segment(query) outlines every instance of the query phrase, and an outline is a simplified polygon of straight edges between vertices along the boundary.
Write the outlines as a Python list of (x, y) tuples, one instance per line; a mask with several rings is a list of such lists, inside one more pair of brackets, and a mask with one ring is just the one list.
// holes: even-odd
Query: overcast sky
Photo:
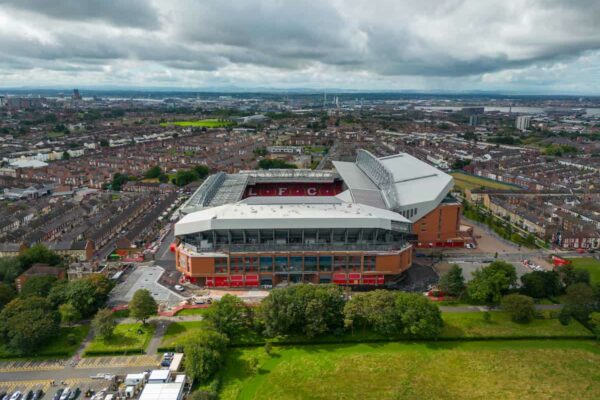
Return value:
[(27, 86), (93, 86), (211, 88), (216, 87), (263, 88), (333, 88), (373, 90), (498, 90), (543, 93), (571, 93), (600, 94), (600, 0), (311, 0), (170, 0), (0, 0), (0, 87)]

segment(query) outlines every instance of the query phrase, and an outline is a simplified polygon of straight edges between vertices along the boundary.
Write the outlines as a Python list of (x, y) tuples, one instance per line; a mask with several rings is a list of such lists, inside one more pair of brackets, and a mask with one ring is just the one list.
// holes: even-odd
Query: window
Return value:
[(263, 272), (272, 272), (273, 270), (273, 257), (269, 256), (261, 256), (260, 259), (260, 271)]
[(245, 257), (245, 268), (246, 272), (257, 272), (258, 268), (258, 257), (254, 256), (248, 256), (250, 257)]
[(288, 272), (288, 257), (275, 257), (275, 268), (276, 272)]
[(320, 256), (319, 259), (319, 267), (320, 271), (331, 271), (332, 267), (332, 256)]
[(215, 258), (215, 273), (227, 273), (227, 258), (223, 257), (218, 257), (220, 258)]
[(290, 257), (290, 271), (293, 272), (301, 272), (302, 270), (302, 257), (300, 256), (294, 256)]
[(334, 256), (334, 272), (345, 272), (346, 268), (347, 258), (346, 256)]
[(366, 256), (364, 256), (364, 262), (363, 267), (364, 271), (375, 271), (376, 269), (376, 256), (370, 255)]
[(305, 256), (304, 259), (304, 271), (317, 271), (317, 257), (315, 256)]
[(237, 273), (242, 272), (244, 271), (243, 258), (241, 257), (232, 257), (231, 260), (230, 265), (232, 274), (233, 273)]
[(361, 257), (359, 256), (349, 256), (348, 259), (348, 270), (351, 272), (360, 272), (361, 264)]

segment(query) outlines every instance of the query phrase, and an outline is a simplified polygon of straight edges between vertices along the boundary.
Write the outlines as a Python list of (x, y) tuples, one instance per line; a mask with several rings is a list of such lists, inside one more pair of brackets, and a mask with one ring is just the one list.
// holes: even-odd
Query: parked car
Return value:
[(180, 285), (176, 285), (174, 286), (175, 290), (176, 290), (181, 292), (185, 290), (186, 289), (182, 286)]
[(36, 390), (33, 396), (32, 400), (39, 400), (43, 397), (44, 393), (43, 390), (39, 389), (37, 390)]
[(69, 395), (71, 391), (72, 390), (68, 387), (64, 389), (64, 390), (59, 398), (59, 400), (67, 400)]
[(34, 392), (31, 390), (30, 389), (24, 397), (25, 400), (31, 400), (33, 398)]
[(17, 392), (14, 392), (10, 398), (10, 400), (18, 400), (20, 399), (22, 394), (21, 393), (20, 391), (15, 391)]
[(6, 391), (0, 391), (0, 399), (5, 399), (3, 398), (7, 395)]
[(69, 400), (76, 400), (80, 394), (81, 392), (81, 391), (78, 386), (76, 389), (69, 394), (68, 399)]

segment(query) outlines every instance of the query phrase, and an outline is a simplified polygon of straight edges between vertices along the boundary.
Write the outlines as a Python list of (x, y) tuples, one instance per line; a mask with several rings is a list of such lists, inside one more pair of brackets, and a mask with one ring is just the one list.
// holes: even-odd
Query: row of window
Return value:
[(406, 218), (411, 218), (417, 214), (417, 208), (411, 208), (413, 209), (404, 210), (399, 214), (403, 215)]
[(367, 255), (363, 257), (359, 256), (332, 255), (324, 255), (320, 256), (250, 256), (242, 257), (236, 256), (230, 257), (228, 266), (228, 258), (224, 257), (215, 258), (215, 273), (221, 273), (236, 272), (240, 273), (245, 272), (290, 272), (313, 271), (339, 272), (350, 271), (360, 271), (362, 266), (364, 271), (375, 271), (376, 267), (376, 256)]

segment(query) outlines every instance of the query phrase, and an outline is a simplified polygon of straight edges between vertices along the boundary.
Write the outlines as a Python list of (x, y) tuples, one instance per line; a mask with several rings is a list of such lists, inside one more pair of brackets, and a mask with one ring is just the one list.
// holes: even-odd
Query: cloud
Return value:
[[(285, 86), (416, 89), (456, 88), (483, 89), (542, 87), (542, 81), (555, 88), (585, 88), (584, 78), (570, 72), (582, 64), (597, 72), (600, 47), (600, 1), (520, 0), (422, 0), (418, 2), (391, 0), (307, 0), (285, 1), (269, 0), (91, 1), (9, 0), (0, 2), (0, 70), (16, 84), (20, 72), (34, 68), (37, 73), (35, 82), (45, 82), (45, 76), (69, 82), (69, 71), (78, 71), (70, 77), (94, 82), (200, 86), (225, 83), (240, 86), (280, 87)], [(600, 90), (599, 82), (591, 74), (584, 74), (592, 85), (587, 91)], [(558, 66), (569, 73), (557, 73)], [(23, 83), (30, 83), (27, 78), (23, 72)]]

